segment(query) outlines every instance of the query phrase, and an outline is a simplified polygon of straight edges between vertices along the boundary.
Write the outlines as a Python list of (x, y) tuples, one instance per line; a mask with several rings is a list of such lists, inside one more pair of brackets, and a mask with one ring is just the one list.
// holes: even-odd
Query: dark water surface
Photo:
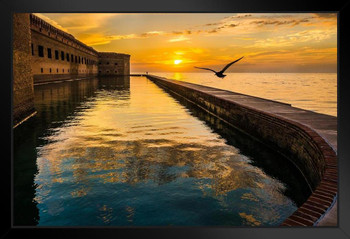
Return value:
[(310, 193), (305, 181), (288, 160), (238, 131), (229, 127), (216, 118), (188, 103), (169, 94), (144, 77), (116, 77), (66, 82), (35, 86), (35, 106), (39, 114), (14, 130), (14, 225), (67, 226), (159, 226), (163, 225), (214, 226), (277, 226), (303, 203)]

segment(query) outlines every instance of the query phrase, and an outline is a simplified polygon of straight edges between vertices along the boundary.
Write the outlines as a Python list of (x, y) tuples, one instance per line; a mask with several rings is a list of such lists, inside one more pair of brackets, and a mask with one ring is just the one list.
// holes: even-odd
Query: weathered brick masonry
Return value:
[[(255, 97), (246, 96), (218, 89), (182, 82), (167, 79), (154, 76), (146, 76), (151, 80), (161, 87), (171, 91), (198, 105), (204, 109), (214, 114), (235, 127), (240, 129), (252, 136), (275, 148), (282, 153), (292, 156), (289, 157), (303, 174), (310, 186), (313, 192), (306, 202), (281, 225), (286, 226), (308, 226), (315, 225), (335, 201), (337, 194), (337, 162), (336, 153), (332, 148), (315, 130), (300, 122), (292, 120), (277, 114), (251, 107), (244, 103), (245, 99), (250, 100)], [(260, 99), (255, 102), (263, 104), (265, 108), (270, 104), (273, 108), (279, 107), (284, 110), (292, 109), (299, 111), (288, 105)], [(243, 99), (239, 101), (232, 100), (234, 97)], [(298, 110), (303, 114), (306, 111)]]
[(22, 120), (29, 116), (35, 112), (34, 107), (34, 101), (33, 78), (31, 68), (31, 55), (30, 50), (31, 38), (30, 29), (29, 14), (14, 14), (13, 17), (13, 121), (14, 125), (18, 124)]
[(98, 55), (99, 60), (98, 71), (98, 75), (129, 75), (130, 73), (130, 55), (117, 53), (109, 52), (99, 52)]

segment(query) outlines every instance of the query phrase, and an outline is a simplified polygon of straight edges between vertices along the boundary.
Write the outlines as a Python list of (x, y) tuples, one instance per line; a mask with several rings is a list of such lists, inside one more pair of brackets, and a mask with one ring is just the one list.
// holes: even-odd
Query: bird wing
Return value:
[(215, 73), (217, 73), (217, 72), (213, 70), (208, 68), (194, 67), (195, 68), (207, 70), (209, 70)]
[(243, 57), (240, 58), (226, 65), (226, 66), (219, 72), (224, 73), (224, 71), (225, 71), (233, 64), (237, 62), (243, 58)]

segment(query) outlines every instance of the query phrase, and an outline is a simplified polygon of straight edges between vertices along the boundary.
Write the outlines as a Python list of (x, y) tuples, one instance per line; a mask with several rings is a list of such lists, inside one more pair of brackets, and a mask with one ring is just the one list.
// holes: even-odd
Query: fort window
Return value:
[(44, 57), (44, 51), (43, 46), (39, 45), (38, 46), (38, 53), (39, 57)]
[(75, 56), (75, 63), (77, 63), (77, 56)]
[(118, 65), (118, 63), (115, 63), (115, 65)]
[(58, 60), (59, 58), (59, 54), (58, 50), (55, 50), (55, 59)]
[(79, 65), (81, 63), (81, 59), (79, 55)]
[(34, 54), (34, 46), (35, 45), (31, 44), (31, 50), (33, 56)]
[(51, 74), (52, 70), (52, 69), (50, 68), (49, 70)]
[(67, 61), (69, 62), (69, 53), (67, 53), (66, 56)]
[(109, 62), (105, 63), (108, 65), (109, 65)]
[(73, 54), (71, 54), (71, 62), (73, 62)]
[(41, 73), (43, 73), (43, 68), (41, 68)]
[(64, 69), (62, 69), (63, 74), (64, 73)]
[(51, 52), (51, 48), (47, 48), (48, 58), (52, 58)]
[(59, 69), (57, 67), (56, 71), (58, 74)]
[(64, 58), (64, 53), (65, 52), (61, 51), (61, 59), (63, 62)]

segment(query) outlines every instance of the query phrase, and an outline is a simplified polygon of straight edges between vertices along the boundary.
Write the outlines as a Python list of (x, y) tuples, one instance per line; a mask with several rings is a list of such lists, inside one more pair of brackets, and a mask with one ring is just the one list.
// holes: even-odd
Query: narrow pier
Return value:
[(279, 102), (200, 85), (168, 79), (152, 75), (146, 75), (146, 77), (161, 87), (178, 95), (206, 110), (233, 126), (241, 130), (269, 146), (288, 156), (305, 177), (312, 191), (311, 195), (303, 205), (282, 223), (282, 226), (337, 226), (337, 189), (338, 181), (337, 158), (337, 117), (331, 116), (293, 107), (289, 104)]

